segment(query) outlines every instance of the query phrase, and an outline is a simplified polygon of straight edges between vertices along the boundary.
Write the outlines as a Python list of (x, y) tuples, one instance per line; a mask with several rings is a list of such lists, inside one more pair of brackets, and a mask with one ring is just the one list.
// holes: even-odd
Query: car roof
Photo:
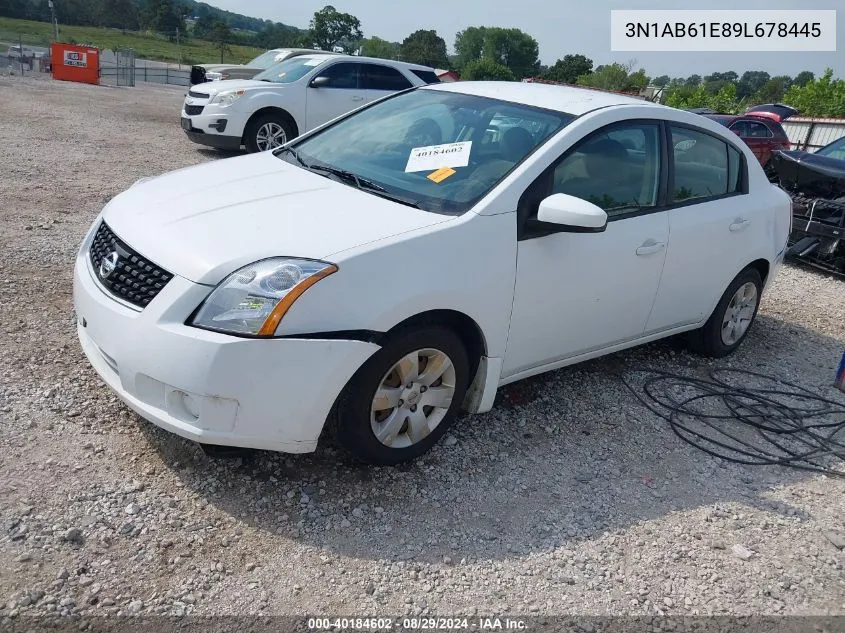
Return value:
[(458, 82), (427, 85), (424, 89), (454, 92), (503, 100), (566, 113), (578, 116), (599, 108), (622, 105), (635, 105), (671, 109), (649, 101), (615, 93), (578, 87), (522, 82), (484, 81), (462, 81)]
[(298, 58), (319, 58), (323, 60), (339, 58), (349, 58), (349, 61), (354, 62), (374, 63), (393, 67), (420, 70), (434, 71), (433, 68), (417, 64), (372, 57), (356, 56), (339, 53), (322, 53), (316, 52), (313, 54), (306, 54), (298, 56)]

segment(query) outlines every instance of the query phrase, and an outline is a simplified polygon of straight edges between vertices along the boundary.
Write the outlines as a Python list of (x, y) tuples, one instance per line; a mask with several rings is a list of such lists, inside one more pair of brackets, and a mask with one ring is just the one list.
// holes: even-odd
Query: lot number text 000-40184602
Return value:
[(611, 12), (611, 47), (614, 51), (836, 51), (836, 10), (748, 10), (726, 11), (700, 10), (621, 10)]

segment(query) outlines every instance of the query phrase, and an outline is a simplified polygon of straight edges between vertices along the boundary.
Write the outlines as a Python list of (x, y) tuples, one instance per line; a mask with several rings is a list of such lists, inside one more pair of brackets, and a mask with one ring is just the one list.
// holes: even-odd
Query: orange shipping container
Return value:
[(99, 84), (100, 69), (99, 64), (99, 50), (95, 48), (64, 43), (53, 43), (51, 47), (52, 73), (54, 79), (94, 84)]

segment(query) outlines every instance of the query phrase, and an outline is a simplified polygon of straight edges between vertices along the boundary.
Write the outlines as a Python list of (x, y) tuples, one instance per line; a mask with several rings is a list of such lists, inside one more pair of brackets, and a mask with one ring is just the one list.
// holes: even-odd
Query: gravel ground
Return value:
[[(304, 457), (249, 452), (236, 459), (213, 460), (191, 443), (156, 429), (123, 407), (91, 371), (77, 344), (71, 308), (71, 265), (76, 246), (102, 204), (140, 177), (219, 158), (188, 143), (177, 125), (182, 90), (159, 87), (115, 89), (0, 76), (0, 376), (0, 617), (31, 614), (547, 614), (845, 614), (845, 480), (783, 468), (744, 467), (714, 459), (684, 443), (626, 392), (616, 372), (641, 365), (683, 372), (716, 366), (689, 354), (673, 339), (519, 383), (505, 390), (492, 413), (465, 418), (426, 458), (400, 469), (361, 469), (341, 462), (329, 448)], [(748, 368), (785, 378), (845, 402), (830, 385), (845, 343), (845, 282), (789, 266), (779, 276), (743, 349), (719, 366)]]

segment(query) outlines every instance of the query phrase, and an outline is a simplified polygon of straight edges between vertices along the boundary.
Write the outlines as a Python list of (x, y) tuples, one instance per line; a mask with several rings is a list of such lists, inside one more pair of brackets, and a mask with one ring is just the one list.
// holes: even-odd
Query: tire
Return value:
[[(689, 343), (692, 350), (702, 355), (714, 358), (721, 358), (734, 352), (741, 344), (747, 335), (756, 317), (762, 292), (762, 278), (755, 268), (745, 268), (731, 283), (723, 295), (713, 313), (703, 327), (689, 334)], [(737, 318), (730, 318), (732, 313)]]
[(243, 141), (248, 152), (252, 153), (274, 149), (267, 144), (270, 135), (277, 132), (276, 142), (278, 147), (297, 136), (291, 124), (284, 116), (277, 114), (264, 114), (250, 121), (245, 131)]
[[(335, 443), (355, 461), (373, 465), (391, 465), (412, 460), (429, 450), (455, 421), (469, 383), (470, 365), (465, 347), (460, 339), (453, 331), (441, 326), (431, 325), (401, 331), (392, 336), (356, 373), (338, 398), (331, 423)], [(407, 372), (405, 377), (414, 375), (406, 358), (418, 358), (419, 378), (408, 385), (399, 372)], [(431, 381), (437, 370), (426, 376), (426, 369), (436, 362), (439, 369), (449, 365), (439, 379)], [(379, 410), (376, 394), (382, 387), (385, 396), (381, 401), (383, 408)], [(451, 387), (452, 394), (447, 406), (433, 406), (425, 403), (434, 401), (444, 405)], [(401, 360), (405, 368), (396, 370)]]

